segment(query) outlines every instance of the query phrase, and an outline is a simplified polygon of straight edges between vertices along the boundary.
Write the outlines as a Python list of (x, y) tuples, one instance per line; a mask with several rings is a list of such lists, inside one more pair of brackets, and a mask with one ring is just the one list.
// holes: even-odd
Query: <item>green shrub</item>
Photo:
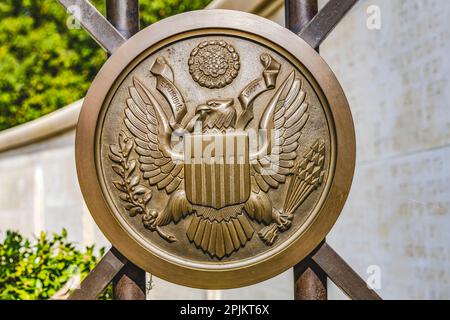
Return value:
[[(95, 75), (105, 60), (106, 55), (84, 30), (70, 29), (65, 25), (68, 17), (66, 12), (56, 0), (1, 0), (0, 5), (0, 130), (5, 129), (35, 119), (56, 109), (62, 107), (83, 97)], [(141, 26), (144, 27), (165, 17), (186, 11), (203, 8), (211, 0), (140, 0)], [(90, 0), (104, 14), (104, 0)]]
[[(98, 262), (100, 258), (95, 255), (94, 246), (86, 247), (83, 251), (77, 250), (73, 243), (67, 241), (67, 233), (64, 229), (61, 234), (53, 234), (50, 238), (43, 232), (39, 238), (32, 242), (16, 232), (7, 231), (4, 241), (0, 245), (0, 300), (22, 300), (49, 299), (66, 284), (69, 279), (78, 275), (83, 279)], [(106, 299), (111, 298), (111, 288), (107, 289), (101, 298)], [(100, 257), (104, 252), (103, 248), (99, 250)]]

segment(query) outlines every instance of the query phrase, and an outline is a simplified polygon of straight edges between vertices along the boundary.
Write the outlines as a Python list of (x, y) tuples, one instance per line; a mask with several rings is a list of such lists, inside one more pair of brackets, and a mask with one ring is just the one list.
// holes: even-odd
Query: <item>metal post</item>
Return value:
[(139, 0), (106, 0), (106, 12), (107, 18), (116, 29), (127, 39), (134, 35), (135, 33), (139, 32), (140, 27), (139, 22)]
[[(129, 38), (139, 31), (139, 0), (106, 0), (106, 8), (107, 18), (114, 27), (127, 39)], [(121, 271), (113, 278), (113, 292), (115, 300), (145, 300), (146, 296), (145, 291), (145, 271), (128, 261)]]
[(146, 300), (145, 285), (145, 271), (141, 269), (129, 261), (128, 261), (124, 268), (119, 272), (113, 280), (113, 295), (115, 300)]
[[(312, 258), (317, 250), (316, 248), (313, 253), (295, 266), (294, 267), (294, 300), (327, 300), (327, 274), (323, 270)], [(324, 244), (322, 243), (318, 248), (319, 248)]]
[[(294, 267), (294, 296), (295, 300), (327, 300), (327, 275), (309, 256)], [(318, 12), (318, 0), (285, 0), (285, 24), (287, 28), (297, 34), (301, 31), (306, 24), (313, 19)]]
[(309, 21), (313, 19), (318, 12), (318, 0), (285, 0), (285, 24), (287, 28), (297, 34), (298, 34)]

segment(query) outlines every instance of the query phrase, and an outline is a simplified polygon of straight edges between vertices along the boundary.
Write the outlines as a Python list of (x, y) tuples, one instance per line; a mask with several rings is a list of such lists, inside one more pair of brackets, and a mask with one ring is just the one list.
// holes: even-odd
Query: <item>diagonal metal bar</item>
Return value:
[(115, 248), (111, 248), (104, 256), (101, 260), (82, 282), (79, 288), (73, 291), (68, 300), (93, 300), (97, 298), (120, 271), (124, 268), (128, 261), (125, 257), (118, 252)]
[(368, 287), (366, 282), (341, 258), (328, 244), (324, 243), (319, 249), (312, 254), (311, 258), (344, 293), (350, 298), (354, 300), (381, 300), (381, 297), (373, 290)]
[(298, 34), (305, 41), (312, 47), (316, 49), (325, 40), (328, 35), (342, 19), (346, 14), (359, 0), (330, 0), (319, 12)]
[(101, 47), (111, 54), (127, 40), (122, 35), (88, 0), (57, 0), (69, 11), (75, 13), (74, 15), (83, 27)]

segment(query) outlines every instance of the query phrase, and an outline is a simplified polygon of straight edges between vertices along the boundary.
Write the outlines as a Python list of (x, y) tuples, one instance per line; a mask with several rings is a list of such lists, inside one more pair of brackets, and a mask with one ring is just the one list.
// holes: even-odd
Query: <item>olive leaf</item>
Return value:
[(128, 164), (127, 177), (134, 172), (134, 169), (135, 171), (137, 161), (134, 159), (132, 160), (130, 160)]
[(138, 185), (135, 189), (133, 193), (137, 195), (145, 194), (148, 190), (149, 191), (147, 188), (141, 185)]
[(126, 188), (123, 182), (121, 181), (113, 181), (114, 186), (119, 190), (123, 192), (127, 192)]
[(121, 157), (121, 152), (119, 150), (119, 146), (117, 145), (111, 145), (110, 148), (111, 153), (116, 156), (119, 157)]
[(124, 206), (126, 210), (130, 210), (134, 208), (135, 208), (135, 204), (134, 206), (133, 203), (129, 202), (127, 204), (126, 202)]
[(129, 210), (129, 215), (132, 217), (136, 216), (138, 214), (142, 214), (143, 212), (141, 207), (134, 207)]
[(146, 204), (151, 200), (152, 196), (152, 191), (149, 189), (145, 194), (143, 198), (145, 204)]
[(128, 137), (123, 130), (119, 135), (119, 147), (122, 154), (124, 158), (128, 157), (129, 154), (133, 146), (133, 142), (132, 138)]
[(120, 192), (119, 197), (122, 201), (129, 201), (130, 199), (129, 195), (125, 193), (121, 193)]
[(124, 176), (125, 171), (122, 167), (115, 165), (112, 166), (112, 167), (115, 172), (123, 178)]
[(114, 162), (119, 163), (121, 163), (122, 159), (121, 161), (121, 157), (117, 156), (114, 154), (109, 154), (109, 158)]
[(129, 184), (130, 188), (132, 188), (136, 186), (140, 181), (140, 176), (138, 175), (133, 175), (131, 179)]

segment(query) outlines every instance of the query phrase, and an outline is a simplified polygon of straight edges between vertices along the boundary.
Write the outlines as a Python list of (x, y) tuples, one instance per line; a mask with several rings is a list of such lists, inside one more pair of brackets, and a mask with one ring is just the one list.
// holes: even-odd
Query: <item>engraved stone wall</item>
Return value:
[[(450, 168), (448, 160), (450, 153), (450, 116), (448, 112), (450, 97), (450, 62), (449, 58), (450, 46), (450, 2), (443, 0), (422, 1), (418, 0), (362, 0), (333, 32), (321, 48), (321, 53), (335, 72), (347, 95), (355, 121), (357, 138), (357, 162), (356, 175), (347, 205), (327, 240), (365, 279), (371, 275), (366, 272), (380, 271), (381, 281), (380, 295), (387, 299), (448, 299), (450, 295), (449, 279), (450, 251), (450, 214), (449, 210), (450, 188)], [(381, 14), (381, 30), (369, 30), (366, 26), (368, 8), (373, 5), (378, 6)], [(332, 289), (330, 293), (336, 297), (336, 290)]]

